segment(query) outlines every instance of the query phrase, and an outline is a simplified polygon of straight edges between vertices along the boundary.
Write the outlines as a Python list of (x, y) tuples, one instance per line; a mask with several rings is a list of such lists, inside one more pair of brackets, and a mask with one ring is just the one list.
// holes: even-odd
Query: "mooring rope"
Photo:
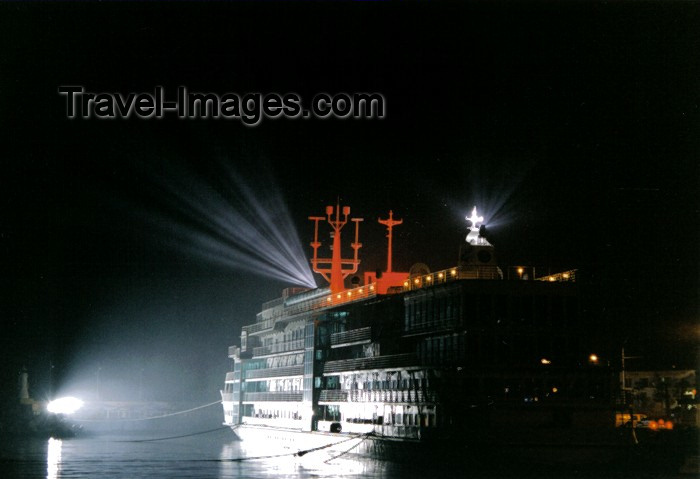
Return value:
[(71, 420), (78, 422), (124, 422), (131, 421), (131, 422), (157, 419), (164, 418), (187, 413), (197, 410), (212, 406), (220, 403), (223, 401), (219, 400), (214, 402), (182, 411), (179, 411), (162, 415), (143, 418), (127, 418), (105, 419), (82, 419), (76, 418)]
[(358, 435), (336, 442), (331, 443), (321, 446), (305, 450), (301, 450), (296, 452), (273, 455), (246, 457), (227, 459), (222, 459), (221, 462), (239, 462), (251, 460), (267, 459), (291, 456), (296, 456), (301, 457), (309, 453), (325, 449), (329, 447), (357, 439), (363, 436), (367, 437), (373, 433), (368, 433), (363, 435)]
[(327, 464), (336, 459), (343, 456), (351, 451), (357, 447), (370, 437), (374, 433), (366, 433), (364, 438), (357, 443), (346, 450), (337, 455), (326, 460), (324, 463)]

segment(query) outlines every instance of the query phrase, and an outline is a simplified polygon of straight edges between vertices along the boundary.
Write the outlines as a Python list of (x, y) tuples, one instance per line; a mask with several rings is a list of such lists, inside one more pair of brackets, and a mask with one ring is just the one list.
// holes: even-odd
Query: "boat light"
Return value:
[(59, 414), (72, 414), (83, 406), (84, 402), (78, 398), (72, 397), (64, 397), (51, 401), (47, 406), (47, 410), (52, 413)]

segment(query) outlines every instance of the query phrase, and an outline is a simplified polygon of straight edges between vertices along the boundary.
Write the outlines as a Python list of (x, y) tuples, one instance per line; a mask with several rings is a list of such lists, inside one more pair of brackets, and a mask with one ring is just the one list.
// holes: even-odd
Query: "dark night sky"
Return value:
[[(698, 342), (699, 180), (700, 8), (692, 2), (577, 2), (433, 4), (315, 3), (117, 3), (3, 4), (0, 8), (0, 252), (2, 260), (2, 382), (11, 391), (22, 364), (31, 370), (37, 395), (47, 390), (49, 363), (53, 363), (54, 388), (67, 390), (72, 382), (89, 382), (99, 368), (123, 388), (146, 375), (153, 397), (214, 400), (227, 368), (226, 347), (237, 342), (240, 325), (252, 322), (261, 302), (274, 298), (286, 283), (202, 261), (173, 247), (162, 225), (187, 225), (191, 220), (172, 210), (158, 185), (166, 184), (185, 197), (193, 181), (221, 186), (220, 165), (232, 165), (258, 193), (276, 185), (306, 246), (312, 237), (308, 220), (339, 196), (366, 220), (361, 231), (365, 264), (372, 269), (384, 265), (384, 236), (376, 220), (391, 208), (405, 223), (396, 230), (395, 269), (421, 261), (436, 269), (452, 266), (465, 231), (464, 215), (476, 204), (492, 215), (491, 231), (503, 265), (527, 264), (579, 269), (588, 300), (586, 317), (612, 355), (624, 343), (649, 367), (696, 367)], [(204, 92), (296, 92), (308, 99), (318, 92), (381, 92), (388, 102), (386, 120), (264, 120), (256, 128), (225, 120), (67, 120), (58, 85), (83, 84), (88, 91), (145, 92), (160, 84), (172, 93), (179, 85)]]

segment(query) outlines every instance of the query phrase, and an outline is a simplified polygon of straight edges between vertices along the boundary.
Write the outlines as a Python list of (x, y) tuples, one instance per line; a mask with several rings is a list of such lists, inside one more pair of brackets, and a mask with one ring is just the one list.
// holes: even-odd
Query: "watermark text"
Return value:
[(171, 116), (181, 119), (228, 119), (239, 120), (247, 126), (256, 126), (264, 119), (288, 118), (345, 119), (383, 119), (386, 115), (386, 100), (381, 93), (317, 93), (307, 104), (298, 93), (249, 93), (245, 94), (231, 93), (191, 92), (184, 86), (178, 87), (175, 96), (167, 97), (163, 86), (156, 86), (152, 92), (129, 93), (101, 92), (87, 92), (83, 86), (59, 86), (58, 93), (65, 98), (66, 117), (73, 119), (127, 119), (133, 117), (144, 119), (160, 119)]

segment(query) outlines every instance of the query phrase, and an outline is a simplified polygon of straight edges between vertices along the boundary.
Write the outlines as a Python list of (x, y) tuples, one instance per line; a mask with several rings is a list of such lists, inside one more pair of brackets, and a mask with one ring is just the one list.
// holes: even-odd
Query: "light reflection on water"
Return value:
[[(256, 448), (250, 449), (244, 448), (242, 443), (236, 441), (222, 445), (221, 458), (221, 478), (238, 477), (302, 477), (329, 478), (359, 476), (385, 477), (386, 464), (380, 461), (356, 458), (349, 456), (338, 457), (324, 451), (318, 451), (307, 454), (302, 457), (295, 457), (290, 449), (269, 447), (265, 456), (279, 456), (262, 459), (250, 459), (260, 456), (265, 449)], [(246, 458), (240, 462), (239, 458)]]
[(285, 454), (280, 457), (250, 460), (250, 452), (241, 447), (242, 443), (234, 439), (230, 430), (225, 430), (208, 437), (192, 437), (165, 441), (135, 442), (142, 438), (118, 436), (105, 436), (64, 439), (20, 439), (4, 442), (0, 450), (0, 477), (7, 479), (43, 478), (52, 479), (97, 478), (131, 479), (144, 478), (215, 478), (219, 479), (242, 478), (262, 479), (281, 478), (317, 479), (345, 477), (404, 477), (397, 474), (386, 475), (387, 470), (382, 462), (365, 459), (354, 459), (350, 456), (335, 457), (326, 451), (318, 451), (299, 457), (293, 456), (289, 449), (262, 448), (268, 453)]
[[(273, 458), (253, 460), (238, 460), (251, 456), (233, 436), (229, 429), (210, 435), (151, 442), (134, 442), (144, 438), (107, 436), (58, 440), (21, 439), (3, 440), (0, 449), (0, 477), (7, 479), (47, 478), (52, 479), (96, 478), (125, 479), (152, 478), (231, 479), (235, 478), (266, 479), (276, 478), (305, 479), (325, 479), (345, 477), (369, 477), (379, 479), (392, 479), (474, 477), (496, 479), (523, 477), (555, 477), (563, 479), (625, 479), (633, 477), (649, 478), (658, 476), (637, 472), (633, 475), (616, 473), (604, 474), (588, 474), (573, 470), (568, 474), (532, 474), (522, 470), (503, 469), (488, 473), (466, 470), (423, 468), (419, 469), (395, 463), (358, 458), (350, 455), (335, 457), (325, 450), (313, 452), (301, 457), (292, 456), (289, 449), (274, 448), (272, 444), (262, 449), (270, 456), (276, 453), (288, 455)], [(663, 476), (667, 479), (683, 477), (671, 474)]]
[(61, 457), (62, 441), (59, 439), (50, 438), (48, 441), (47, 456), (47, 479), (56, 479), (59, 477), (61, 462)]

